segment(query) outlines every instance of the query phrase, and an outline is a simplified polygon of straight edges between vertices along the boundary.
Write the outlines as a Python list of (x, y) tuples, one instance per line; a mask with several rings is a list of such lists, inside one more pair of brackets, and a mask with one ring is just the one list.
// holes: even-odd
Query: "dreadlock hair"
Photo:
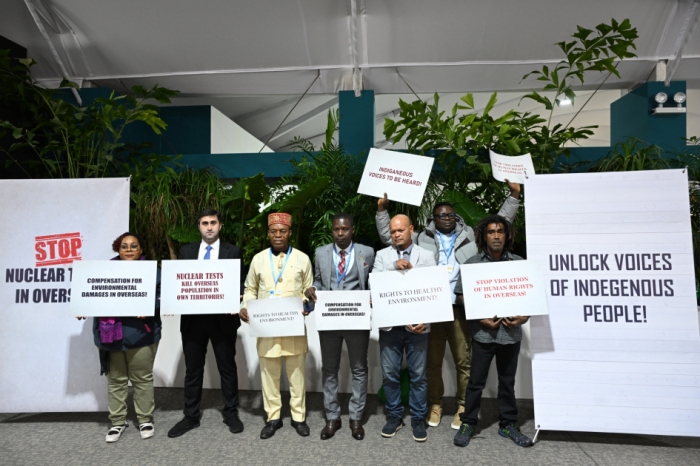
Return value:
[(514, 242), (515, 230), (512, 224), (505, 218), (499, 215), (491, 215), (480, 220), (474, 228), (476, 244), (480, 251), (488, 251), (487, 247), (486, 236), (487, 228), (489, 224), (501, 224), (503, 225), (506, 237), (504, 246), (504, 250), (511, 250)]

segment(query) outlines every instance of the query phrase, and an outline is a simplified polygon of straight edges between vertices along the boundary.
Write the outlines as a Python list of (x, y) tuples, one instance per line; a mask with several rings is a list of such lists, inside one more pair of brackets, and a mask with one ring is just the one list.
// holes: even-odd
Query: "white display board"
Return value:
[(231, 259), (229, 260), (177, 260), (161, 261), (161, 314), (213, 314), (238, 313), (240, 306), (240, 259)]
[(349, 291), (339, 290), (337, 291), (316, 291), (317, 299), (313, 313), (315, 315), (317, 331), (329, 330), (371, 330), (371, 323), (370, 290), (363, 290)]
[(247, 310), (250, 323), (250, 335), (253, 337), (270, 337), (303, 336), (305, 332), (303, 309), (303, 302), (302, 298), (296, 297), (287, 297), (285, 298), (261, 299), (252, 299), (247, 301)]
[(700, 436), (700, 338), (698, 324), (687, 174), (682, 170), (548, 175), (526, 179), (526, 213), (528, 259), (539, 261), (544, 271), (550, 315), (531, 318), (531, 349), (535, 353), (532, 365), (536, 424), (542, 429), (665, 435)]
[(540, 264), (536, 261), (519, 260), (498, 262), (471, 264), (464, 264), (460, 266), (460, 279), (462, 283), (466, 318), (472, 320), (499, 317), (546, 315), (548, 310), (543, 276)]
[(0, 413), (107, 411), (107, 390), (105, 377), (100, 377), (98, 353), (93, 341), (92, 319), (83, 322), (69, 316), (70, 286), (73, 262), (80, 260), (104, 260), (116, 256), (111, 247), (114, 240), (129, 229), (129, 182), (127, 178), (106, 178), (100, 179), (20, 180), (0, 180), (1, 217), (0, 234), (4, 247), (0, 248), (0, 261), (3, 279), (0, 283), (0, 311), (1, 315), (0, 340), (6, 351), (0, 359)]
[(536, 174), (530, 153), (519, 156), (507, 156), (498, 154), (490, 150), (490, 156), (493, 178), (499, 181), (504, 181), (507, 179), (512, 182), (523, 184), (526, 176), (535, 176)]
[(420, 206), (434, 162), (433, 157), (421, 156), (386, 150), (371, 148), (358, 189), (358, 193), (383, 198), (385, 192), (390, 200), (401, 202), (413, 205)]
[(157, 261), (136, 260), (132, 261), (121, 261), (102, 260), (100, 261), (78, 261), (73, 264), (73, 276), (71, 287), (70, 316), (104, 317), (155, 316), (157, 273)]
[(374, 324), (380, 328), (404, 325), (449, 321), (454, 321), (454, 315), (447, 266), (431, 266), (398, 271), (375, 272), (370, 274), (369, 278), (371, 290)]

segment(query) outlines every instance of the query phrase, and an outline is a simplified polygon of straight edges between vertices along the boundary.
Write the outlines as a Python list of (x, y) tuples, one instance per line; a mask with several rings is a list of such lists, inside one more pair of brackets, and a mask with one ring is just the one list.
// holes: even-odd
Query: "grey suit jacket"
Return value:
[[(331, 280), (336, 280), (335, 271), (335, 265), (333, 259), (333, 243), (316, 248), (314, 263), (314, 281), (313, 285), (316, 289), (321, 291), (330, 290), (330, 286)], [(358, 267), (361, 290), (368, 290), (368, 280), (369, 274), (372, 269), (375, 259), (375, 254), (372, 248), (358, 243), (354, 243), (354, 263), (353, 267)]]
[[(396, 271), (395, 262), (398, 258), (397, 247), (392, 245), (377, 252), (372, 273), (391, 271)], [(437, 262), (435, 256), (432, 252), (421, 247), (414, 243), (409, 262), (413, 265), (414, 268), (436, 266)], [(430, 332), (430, 324), (426, 323), (426, 330), (421, 333), (426, 333)], [(392, 327), (380, 328), (380, 330), (389, 331)]]

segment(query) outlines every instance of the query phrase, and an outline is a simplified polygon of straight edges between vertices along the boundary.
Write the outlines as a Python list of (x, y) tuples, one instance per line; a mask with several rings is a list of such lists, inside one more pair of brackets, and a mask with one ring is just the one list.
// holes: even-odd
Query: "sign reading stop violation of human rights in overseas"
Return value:
[(73, 263), (73, 273), (71, 287), (70, 315), (77, 316), (110, 317), (143, 316), (153, 316), (155, 312), (157, 275), (157, 261), (122, 261), (96, 260), (94, 261), (77, 261)]
[(317, 299), (315, 306), (316, 329), (320, 331), (331, 330), (371, 330), (370, 291), (364, 290), (362, 291), (316, 291)]
[(249, 318), (250, 330), (251, 337), (272, 337), (301, 336), (305, 335), (305, 325), (303, 312), (303, 303), (302, 298), (296, 297), (288, 297), (284, 298), (260, 299), (247, 300), (247, 310)]
[(447, 266), (433, 266), (399, 271), (394, 271), (370, 273), (370, 280), (374, 322), (377, 327), (389, 327), (403, 325), (414, 325), (424, 323), (450, 321), (454, 320)]
[(535, 176), (535, 170), (530, 153), (519, 156), (507, 156), (498, 154), (490, 150), (490, 157), (493, 176), (496, 180), (503, 181), (507, 179), (512, 182), (523, 184), (526, 176)]
[(161, 282), (161, 314), (213, 314), (238, 313), (240, 305), (240, 260), (236, 259), (229, 260), (177, 260), (162, 261)]
[(460, 266), (460, 278), (462, 282), (464, 297), (466, 319), (472, 320), (496, 317), (528, 316), (548, 314), (548, 310), (544, 280), (540, 264), (534, 261), (519, 260), (476, 264), (464, 264)]
[(430, 157), (414, 155), (404, 153), (371, 148), (358, 189), (358, 193), (364, 194), (376, 197), (383, 197), (385, 192), (390, 200), (401, 202), (413, 205), (420, 206), (433, 165), (434, 159)]

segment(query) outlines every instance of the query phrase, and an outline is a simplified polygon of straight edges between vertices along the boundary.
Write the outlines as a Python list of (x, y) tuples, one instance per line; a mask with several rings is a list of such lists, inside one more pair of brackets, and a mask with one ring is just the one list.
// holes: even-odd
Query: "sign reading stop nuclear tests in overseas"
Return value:
[(204, 261), (186, 260), (174, 261), (162, 261), (161, 284), (161, 305), (163, 314), (215, 314), (238, 313), (240, 305), (240, 260), (235, 258), (230, 260), (210, 260)]

